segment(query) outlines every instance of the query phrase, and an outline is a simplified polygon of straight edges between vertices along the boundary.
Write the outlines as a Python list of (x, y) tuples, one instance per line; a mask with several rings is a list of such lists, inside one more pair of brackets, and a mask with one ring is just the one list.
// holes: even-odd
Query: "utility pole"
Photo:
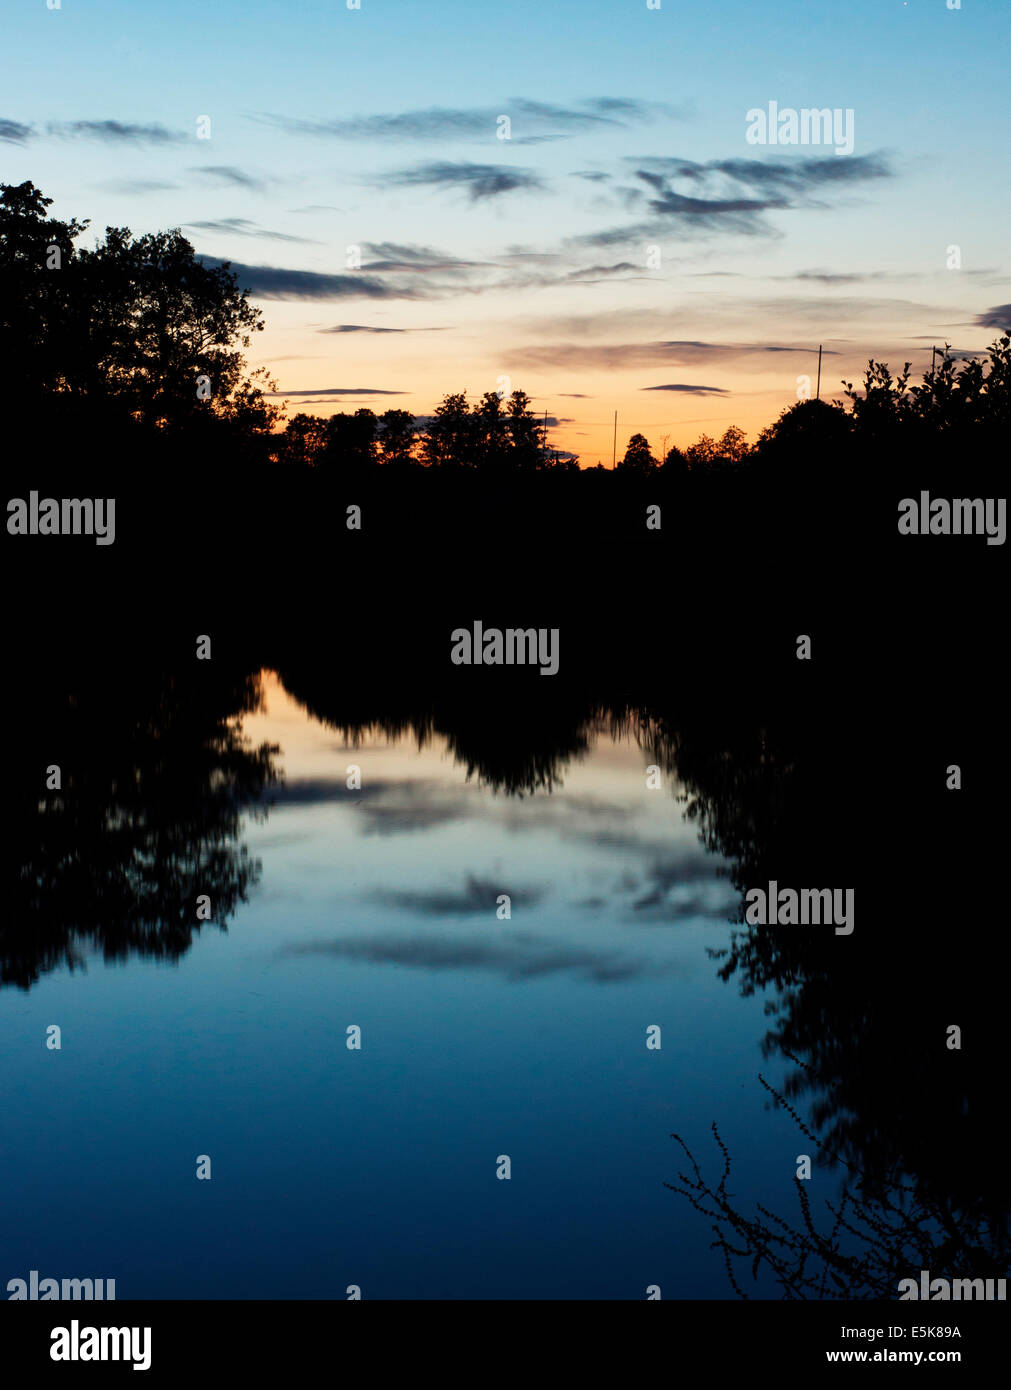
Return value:
[(822, 345), (819, 345), (819, 351), (817, 376), (816, 399), (820, 399), (820, 382), (822, 358)]
[(617, 410), (614, 413), (614, 437), (613, 444), (612, 469), (616, 468), (616, 446), (617, 424)]

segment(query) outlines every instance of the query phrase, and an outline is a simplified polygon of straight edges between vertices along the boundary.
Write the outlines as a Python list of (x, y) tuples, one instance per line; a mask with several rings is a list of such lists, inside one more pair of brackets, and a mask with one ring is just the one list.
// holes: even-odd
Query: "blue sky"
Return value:
[[(722, 3), (649, 9), (645, 0), (523, 0), (498, 6), (453, 0), (363, 0), (360, 11), (338, 4), (90, 4), (69, 0), (53, 11), (40, 0), (6, 15), (0, 141), (3, 181), (31, 179), (55, 200), (54, 212), (144, 231), (180, 225), (202, 254), (238, 263), (268, 319), (255, 351), (294, 403), (322, 412), (366, 404), (428, 412), (445, 391), (522, 387), (557, 421), (553, 439), (591, 463), (609, 453), (612, 410), (619, 410), (619, 440), (642, 428), (656, 448), (739, 423), (753, 434), (796, 399), (798, 375), (811, 371), (818, 342), (826, 343), (825, 394), (857, 375), (870, 355), (925, 365), (933, 342), (979, 351), (993, 338), (994, 310), (1011, 298), (1002, 230), (1008, 223), (1006, 69), (1008, 9), (971, 0), (953, 12), (943, 0), (859, 0), (848, 5)], [(746, 112), (769, 105), (853, 110), (854, 150), (749, 145)], [(946, 268), (948, 246), (960, 247), (961, 270)], [(497, 139), (497, 117), (509, 116), (511, 139)], [(197, 138), (198, 117), (210, 117), (210, 139)]]

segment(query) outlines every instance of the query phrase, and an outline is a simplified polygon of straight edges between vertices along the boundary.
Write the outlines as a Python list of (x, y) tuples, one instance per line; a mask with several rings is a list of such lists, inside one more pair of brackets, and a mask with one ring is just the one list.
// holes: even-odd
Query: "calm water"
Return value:
[[(737, 1160), (733, 1191), (742, 1204), (789, 1196), (798, 1142), (789, 1120), (771, 1110), (756, 1073), (778, 1081), (777, 1064), (762, 1060), (763, 1001), (720, 981), (706, 949), (726, 945), (736, 899), (719, 856), (707, 852), (682, 814), (675, 777), (647, 788), (647, 755), (629, 738), (593, 730), (554, 788), (519, 797), (492, 790), (447, 751), (445, 739), (363, 733), (356, 747), (308, 715), (273, 675), (263, 676), (264, 705), (241, 725), (248, 740), (278, 744), (283, 783), (268, 795), (269, 810), (242, 816), (240, 837), (262, 870), (223, 933), (208, 923), (176, 964), (137, 956), (108, 964), (92, 950), (83, 970), (51, 969), (28, 991), (0, 995), (0, 1033), (8, 1074), (1, 1156), (7, 1197), (0, 1223), (5, 1277), (115, 1277), (118, 1298), (342, 1298), (353, 1283), (369, 1298), (642, 1298), (653, 1283), (668, 1297), (728, 1297), (730, 1290), (707, 1222), (665, 1186), (685, 1164), (671, 1130), (709, 1161), (713, 1120)], [(46, 1050), (48, 1025), (61, 1026), (62, 1050)], [(196, 1180), (197, 1155), (210, 1156), (211, 1181)], [(511, 919), (498, 919), (497, 897), (511, 896)], [(662, 1048), (646, 1048), (649, 1026), (660, 1025)], [(361, 1050), (346, 1047), (349, 1026), (361, 1028)], [(500, 1154), (511, 1159), (510, 1180), (496, 1178)], [(361, 790), (346, 786), (352, 764), (361, 768)]]

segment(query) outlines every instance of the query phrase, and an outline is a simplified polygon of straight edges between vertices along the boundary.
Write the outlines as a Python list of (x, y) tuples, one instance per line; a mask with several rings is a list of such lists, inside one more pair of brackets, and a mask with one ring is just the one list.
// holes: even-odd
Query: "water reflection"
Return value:
[[(259, 878), (260, 867), (240, 841), (242, 813), (255, 812), (266, 789), (276, 782), (275, 746), (252, 747), (242, 736), (240, 718), (256, 709), (260, 698), (258, 676), (214, 671), (167, 677), (145, 673), (100, 686), (82, 680), (72, 688), (37, 688), (21, 707), (9, 794), (13, 812), (7, 847), (13, 863), (8, 892), (9, 911), (0, 930), (0, 982), (26, 989), (51, 969), (83, 967), (90, 952), (100, 950), (108, 962), (137, 955), (176, 960), (186, 952), (204, 920), (224, 929)], [(200, 895), (209, 899), (205, 914), (197, 903)]]
[[(274, 807), (279, 834), (304, 834), (305, 818), (329, 807), (353, 817), (343, 851), (330, 865), (338, 922), (281, 942), (277, 960), (325, 970), (332, 962), (520, 984), (571, 980), (611, 994), (636, 982), (692, 983), (674, 926), (737, 921), (732, 939), (711, 951), (721, 980), (767, 1002), (763, 1054), (785, 1067), (780, 1098), (817, 1137), (813, 1154), (822, 1173), (860, 1179), (836, 1197), (886, 1242), (870, 1264), (843, 1243), (830, 1260), (834, 1289), (881, 1291), (916, 1249), (935, 1276), (1006, 1262), (1009, 1196), (1006, 1166), (997, 1162), (1003, 1130), (1002, 974), (970, 951), (947, 951), (945, 935), (972, 899), (972, 885), (935, 886), (913, 909), (906, 889), (933, 859), (970, 855), (984, 835), (924, 801), (908, 768), (886, 760), (893, 731), (866, 721), (831, 724), (786, 702), (758, 718), (747, 709), (678, 704), (667, 689), (630, 696), (560, 686), (499, 696), (395, 684), (371, 691), (303, 658), (270, 677), (240, 666), (37, 689), (23, 702), (13, 762), (12, 907), (0, 932), (1, 979), (26, 991), (46, 973), (81, 964), (93, 950), (114, 961), (134, 955), (179, 960), (198, 933), (197, 896), (211, 898), (211, 921), (223, 929), (260, 880), (260, 862), (245, 844), (257, 819), (261, 854), (273, 843), (263, 830)], [(855, 886), (860, 922), (852, 939), (808, 929), (745, 926), (741, 892), (772, 878), (783, 884)], [(794, 1265), (812, 1234), (800, 1226), (787, 1263), (767, 1225), (737, 1211), (723, 1187), (697, 1175), (681, 1189), (772, 1268), (779, 1283), (821, 1296)], [(317, 741), (280, 776), (277, 740), (255, 738), (265, 678), (336, 739), (324, 761)], [(607, 781), (607, 749), (636, 749), (640, 775)], [(947, 1050), (945, 1029), (961, 1021), (972, 1052)], [(406, 773), (397, 751), (408, 743), (428, 760)], [(360, 787), (345, 772), (367, 752), (370, 772)], [(62, 770), (60, 791), (39, 790), (52, 763)], [(854, 768), (878, 766), (874, 799)], [(678, 832), (683, 819), (694, 828), (707, 859)], [(323, 872), (321, 853), (291, 875)], [(518, 920), (495, 917), (503, 893)], [(649, 790), (646, 768), (660, 768), (660, 791)]]

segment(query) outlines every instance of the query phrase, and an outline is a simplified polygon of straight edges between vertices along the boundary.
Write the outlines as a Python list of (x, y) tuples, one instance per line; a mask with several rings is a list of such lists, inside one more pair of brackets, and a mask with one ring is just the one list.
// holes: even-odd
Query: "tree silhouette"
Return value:
[(911, 364), (907, 362), (896, 376), (885, 363), (871, 359), (865, 371), (862, 391), (849, 382), (843, 383), (848, 409), (841, 401), (803, 400), (783, 411), (776, 422), (761, 431), (756, 451), (761, 464), (806, 467), (817, 464), (831, 472), (846, 460), (854, 445), (879, 451), (892, 467), (912, 454), (928, 459), (936, 458), (941, 437), (948, 448), (956, 439), (985, 459), (992, 444), (1011, 426), (1011, 330), (1006, 330), (984, 353), (958, 361), (947, 344), (918, 384), (911, 384)]
[(716, 445), (716, 454), (719, 460), (732, 464), (740, 464), (748, 457), (750, 450), (747, 444), (745, 432), (735, 425), (730, 425)]
[(5, 359), (15, 364), (16, 378), (28, 401), (99, 409), (109, 418), (133, 422), (149, 429), (196, 432), (208, 424), (226, 425), (242, 436), (267, 432), (280, 413), (263, 394), (274, 385), (265, 371), (248, 373), (242, 350), (263, 326), (261, 311), (252, 306), (227, 265), (206, 265), (178, 230), (133, 237), (128, 228), (109, 228), (95, 249), (78, 249), (74, 243), (87, 224), (54, 222), (45, 213), (51, 202), (32, 183), (0, 186), (0, 269), (3, 277), (0, 337)]
[(449, 394), (441, 402), (428, 426), (421, 443), (421, 458), (428, 467), (469, 469), (491, 478), (508, 473), (529, 472), (544, 465), (547, 456), (540, 439), (540, 424), (529, 408), (529, 397), (523, 391), (513, 391), (507, 403), (498, 392), (487, 392), (471, 410), (465, 393)]
[(378, 461), (378, 419), (370, 408), (358, 408), (352, 416), (342, 412), (333, 414), (325, 424), (326, 442), (319, 461), (321, 466), (328, 471), (357, 471), (366, 469)]
[(691, 472), (700, 473), (707, 471), (713, 464), (718, 456), (717, 443), (708, 435), (704, 433), (684, 452)]
[(465, 393), (448, 394), (437, 408), (424, 436), (421, 447), (422, 460), (428, 467), (470, 467), (474, 460), (474, 431), (468, 403)]
[(657, 467), (657, 463), (651, 452), (648, 441), (642, 434), (636, 433), (630, 439), (624, 456), (618, 466), (626, 471), (643, 474), (651, 472)]
[[(62, 273), (74, 262), (74, 243), (89, 224), (75, 219), (65, 222), (46, 216), (51, 203), (30, 181), (17, 185), (0, 184), (0, 349), (5, 365), (5, 386), (23, 404), (32, 405), (38, 397), (59, 391), (80, 392), (89, 384), (87, 354), (83, 351), (87, 326), (80, 326), (81, 306), (74, 308), (68, 276)], [(74, 346), (68, 350), (66, 334), (73, 336)]]
[(514, 390), (510, 396), (508, 410), (508, 427), (511, 444), (511, 459), (518, 469), (527, 472), (540, 466), (545, 462), (541, 436), (541, 426), (530, 410), (530, 399), (524, 391)]
[(413, 462), (413, 451), (415, 443), (415, 419), (409, 412), (398, 409), (392, 409), (385, 412), (379, 419), (379, 440), (383, 465), (405, 465)]
[(756, 448), (763, 459), (797, 453), (809, 457), (812, 451), (839, 445), (849, 440), (853, 427), (853, 421), (840, 402), (829, 402), (818, 399), (804, 399), (782, 411), (777, 421), (760, 432)]
[(1007, 429), (1011, 424), (1011, 332), (1006, 332), (991, 344), (985, 358), (981, 355), (967, 358), (958, 367), (956, 358), (950, 355), (950, 344), (946, 344), (939, 365), (935, 359), (919, 385), (911, 387), (908, 409), (922, 432), (929, 434), (948, 434), (987, 427), (995, 431)]
[(893, 376), (887, 364), (871, 359), (865, 373), (863, 395), (853, 389), (852, 383), (847, 383), (845, 393), (851, 404), (850, 411), (855, 428), (865, 437), (869, 436), (884, 444), (890, 444), (902, 424), (910, 417), (915, 398), (909, 388), (911, 364), (907, 361), (898, 375)]
[[(793, 1178), (801, 1219), (794, 1226), (760, 1202), (750, 1218), (735, 1207), (727, 1187), (732, 1161), (714, 1121), (712, 1131), (724, 1163), (716, 1186), (704, 1178), (697, 1161), (681, 1135), (672, 1134), (688, 1158), (692, 1172), (678, 1174), (680, 1185), (665, 1182), (663, 1186), (686, 1198), (698, 1213), (710, 1219), (716, 1237), (711, 1246), (722, 1254), (729, 1281), (740, 1299), (750, 1297), (741, 1286), (742, 1262), (749, 1266), (754, 1281), (763, 1268), (771, 1274), (786, 1300), (896, 1300), (901, 1280), (928, 1270), (933, 1278), (1005, 1278), (1010, 1247), (1006, 1217), (961, 1212), (947, 1197), (920, 1188), (897, 1169), (869, 1192), (859, 1167), (842, 1160), (849, 1171), (837, 1198), (822, 1200), (831, 1222), (829, 1231), (819, 1230), (805, 1180)], [(779, 1093), (761, 1075), (758, 1079), (777, 1105), (788, 1111), (809, 1146), (820, 1151), (826, 1147)]]
[(497, 392), (485, 392), (472, 414), (473, 430), (474, 464), (484, 472), (494, 475), (502, 472), (510, 463), (509, 454), (510, 440), (507, 428), (508, 419), (502, 398)]
[[(999, 827), (976, 815), (961, 821), (955, 808), (914, 813), (922, 795), (914, 771), (895, 752), (904, 739), (916, 749), (918, 735), (904, 696), (890, 714), (880, 691), (874, 716), (826, 736), (796, 708), (773, 721), (674, 725), (665, 718), (644, 720), (641, 739), (650, 761), (677, 773), (685, 817), (696, 824), (705, 846), (729, 860), (729, 878), (738, 891), (759, 885), (849, 883), (872, 915), (842, 949), (832, 933), (748, 924), (733, 932), (728, 949), (711, 949), (721, 977), (746, 996), (769, 990), (764, 1055), (800, 1059), (783, 1090), (795, 1105), (804, 1097), (829, 1154), (860, 1169), (868, 1195), (882, 1195), (896, 1170), (916, 1175), (920, 1191), (952, 1199), (969, 1218), (996, 1222), (1009, 1207), (1009, 1183), (1002, 1165), (980, 1164), (979, 1155), (995, 1152), (1003, 1126), (1001, 1036), (1005, 975), (996, 959), (982, 972), (975, 954), (938, 953), (954, 922), (973, 914), (973, 897), (963, 881), (931, 880), (929, 909), (920, 914), (929, 949), (911, 952), (907, 935), (891, 928), (908, 908), (901, 884), (943, 859), (987, 862), (998, 853)], [(889, 879), (883, 882), (862, 851), (857, 830), (865, 813), (861, 789), (848, 783), (847, 768), (860, 764), (890, 769), (878, 782), (878, 795), (896, 810), (888, 834)], [(973, 1063), (944, 1046), (944, 1028), (952, 1019), (973, 1018)], [(975, 912), (985, 916), (991, 895), (982, 887)]]
[(288, 421), (277, 448), (277, 457), (280, 462), (311, 467), (317, 465), (327, 445), (326, 422), (323, 418), (299, 412)]
[[(266, 814), (263, 794), (279, 781), (275, 745), (252, 746), (242, 735), (240, 719), (260, 706), (259, 678), (216, 662), (216, 671), (173, 675), (126, 670), (113, 682), (35, 672), (24, 675), (18, 746), (11, 753), (13, 830), (6, 838), (9, 910), (0, 929), (0, 983), (28, 989), (45, 971), (84, 964), (88, 948), (100, 950), (107, 961), (137, 955), (175, 960), (185, 954), (199, 929), (198, 894), (210, 899), (210, 923), (222, 929), (258, 880), (260, 868), (240, 840), (243, 813)], [(50, 758), (62, 768), (62, 788), (48, 791), (41, 777)]]
[(661, 465), (661, 472), (665, 478), (680, 479), (687, 477), (690, 470), (688, 460), (684, 452), (676, 446), (672, 446), (666, 455)]
[(561, 451), (549, 450), (540, 463), (539, 468), (554, 473), (579, 473), (578, 456)]

